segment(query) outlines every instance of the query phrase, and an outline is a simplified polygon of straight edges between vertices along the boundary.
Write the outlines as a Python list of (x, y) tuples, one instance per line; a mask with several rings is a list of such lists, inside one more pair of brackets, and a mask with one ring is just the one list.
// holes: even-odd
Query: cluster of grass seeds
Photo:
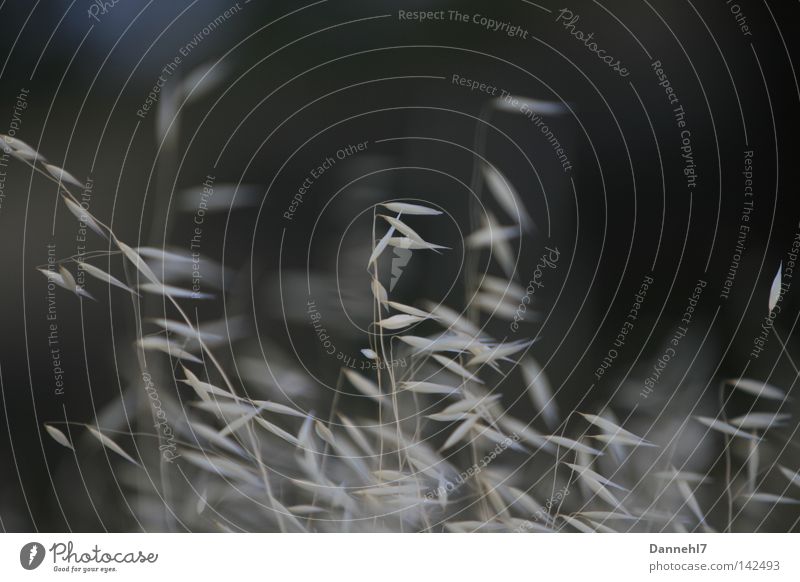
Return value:
[[(626, 428), (610, 409), (562, 414), (543, 369), (530, 353), (534, 340), (497, 341), (480, 322), (491, 319), (512, 320), (524, 290), (516, 279), (511, 240), (535, 229), (514, 189), (496, 168), (484, 166), (482, 176), (499, 209), (512, 220), (508, 225), (487, 212), (465, 243), (471, 253), (489, 252), (503, 276), (485, 275), (475, 283), (474, 301), (461, 309), (419, 298), (415, 306), (394, 301), (380, 279), (379, 260), (393, 246), (417, 253), (448, 253), (447, 241), (425, 241), (409, 223), (439, 220), (439, 210), (419, 203), (387, 201), (374, 209), (372, 251), (367, 264), (373, 299), (373, 321), (361, 353), (376, 364), (372, 373), (343, 368), (336, 389), (348, 386), (373, 404), (354, 415), (334, 400), (323, 414), (313, 414), (276, 400), (254, 398), (235, 384), (214, 351), (227, 345), (219, 325), (200, 325), (181, 305), (193, 292), (166, 279), (166, 264), (184, 262), (187, 257), (164, 249), (128, 246), (103, 222), (82, 208), (69, 188), (82, 186), (71, 174), (47, 161), (21, 141), (2, 136), (2, 149), (58, 185), (61, 199), (70, 212), (109, 245), (109, 250), (59, 260), (57, 270), (41, 267), (42, 275), (79, 298), (92, 298), (71, 273), (78, 267), (99, 283), (129, 294), (135, 301), (147, 294), (163, 297), (169, 314), (146, 321), (158, 331), (136, 337), (136, 351), (166, 354), (178, 384), (189, 387), (193, 396), (178, 407), (165, 393), (161, 396), (177, 423), (181, 480), (173, 480), (168, 510), (157, 502), (163, 492), (151, 492), (150, 512), (169, 512), (184, 528), (193, 530), (362, 531), (679, 531), (714, 530), (695, 493), (711, 483), (705, 473), (689, 471), (675, 459), (659, 454), (661, 443)], [(721, 493), (728, 498), (728, 516), (721, 529), (730, 529), (734, 521), (733, 502), (775, 504), (798, 503), (783, 492), (771, 493), (759, 489), (766, 472), (760, 463), (760, 445), (767, 431), (788, 421), (788, 414), (753, 411), (735, 418), (724, 417), (725, 401), (718, 417), (695, 416), (696, 423), (724, 435), (728, 469)], [(99, 418), (81, 425), (90, 437), (128, 463), (132, 470), (150, 475), (177, 470), (125, 448), (120, 434), (104, 429)], [(788, 401), (782, 390), (756, 380), (736, 379), (723, 383), (760, 400)], [(58, 444), (73, 449), (72, 423), (48, 423), (45, 430)], [(124, 274), (120, 279), (90, 262), (97, 258), (121, 260)], [(747, 442), (742, 468), (734, 475), (729, 455), (736, 441)], [(523, 395), (536, 413), (532, 420), (519, 419), (509, 412)], [(297, 371), (287, 366), (270, 370), (275, 385)], [(800, 486), (798, 472), (773, 463), (791, 485)], [(401, 369), (390, 364), (400, 357), (410, 363)], [(416, 336), (418, 328), (436, 331)]]

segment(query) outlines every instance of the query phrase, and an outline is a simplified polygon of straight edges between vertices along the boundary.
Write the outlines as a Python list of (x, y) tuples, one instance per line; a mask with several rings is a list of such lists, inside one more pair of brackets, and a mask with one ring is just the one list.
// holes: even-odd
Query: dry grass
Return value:
[[(252, 374), (254, 389), (238, 390), (213, 348), (225, 343), (219, 327), (194, 321), (181, 305), (192, 291), (164, 281), (168, 250), (129, 247), (103, 222), (83, 209), (69, 188), (81, 184), (21, 141), (5, 138), (0, 142), (8, 153), (58, 185), (66, 209), (108, 243), (110, 250), (90, 257), (119, 260), (120, 278), (72, 256), (59, 262), (57, 271), (41, 268), (42, 274), (81, 300), (92, 296), (77, 285), (71, 269), (80, 268), (94, 279), (98, 290), (109, 286), (132, 297), (135, 306), (145, 293), (162, 297), (170, 313), (138, 322), (157, 327), (157, 334), (135, 337), (135, 349), (169, 358), (170, 370), (180, 361), (178, 381), (191, 388), (193, 397), (180, 406), (162, 389), (163, 404), (177, 423), (180, 471), (187, 479), (175, 479), (175, 466), (130, 449), (131, 438), (95, 423), (43, 427), (56, 443), (74, 449), (66, 430), (84, 431), (131, 466), (120, 471), (146, 472), (153, 482), (170, 482), (169, 509), (185, 527), (198, 530), (361, 531), (656, 531), (729, 530), (752, 503), (768, 506), (799, 503), (785, 493), (790, 486), (800, 486), (798, 472), (777, 464), (781, 444), (768, 436), (790, 418), (779, 410), (788, 400), (783, 390), (753, 379), (731, 379), (720, 384), (721, 406), (717, 417), (696, 415), (680, 425), (703, 427), (702, 441), (721, 435), (728, 466), (724, 483), (714, 483), (703, 473), (689, 471), (674, 454), (673, 437), (636, 422), (620, 422), (611, 410), (561, 412), (557, 395), (532, 353), (533, 340), (498, 341), (482, 325), (488, 317), (510, 320), (524, 290), (515, 276), (509, 241), (536, 229), (514, 189), (496, 168), (484, 167), (484, 179), (509, 224), (487, 213), (466, 240), (470, 253), (490, 252), (502, 276), (485, 276), (475, 284), (480, 310), (419, 300), (415, 306), (393, 301), (378, 273), (393, 246), (419, 253), (446, 253), (455, 241), (427, 241), (411, 226), (441, 219), (439, 210), (417, 203), (389, 201), (374, 210), (372, 251), (365, 267), (371, 279), (374, 318), (360, 352), (376, 366), (370, 371), (342, 370), (337, 388), (354, 390), (372, 404), (344, 410), (338, 397), (314, 414), (291, 404), (250, 397), (303, 374), (289, 364), (273, 366), (267, 375)], [(755, 408), (765, 400), (780, 404), (778, 412), (754, 410), (735, 418), (726, 418), (723, 395), (736, 391), (752, 397)], [(516, 419), (509, 410), (525, 393), (536, 412), (535, 419)], [(760, 490), (767, 474), (779, 472), (787, 487), (774, 493)], [(716, 506), (724, 496), (728, 510), (712, 524), (704, 505)], [(159, 524), (161, 507), (156, 504), (140, 508), (142, 519)], [(779, 300), (780, 271), (767, 302), (771, 312)], [(306, 399), (319, 406), (325, 402), (306, 392)], [(388, 364), (400, 358), (409, 363), (401, 368)], [(146, 498), (155, 494), (143, 488), (135, 493)], [(624, 424), (645, 429), (642, 435)], [(549, 435), (534, 428), (546, 425)]]

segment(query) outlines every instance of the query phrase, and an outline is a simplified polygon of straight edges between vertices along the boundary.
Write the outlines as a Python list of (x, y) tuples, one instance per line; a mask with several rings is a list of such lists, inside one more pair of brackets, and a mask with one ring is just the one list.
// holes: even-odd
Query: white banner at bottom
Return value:
[(0, 580), (104, 580), (113, 581), (168, 580), (170, 576), (181, 576), (185, 582), (197, 580), (307, 580), (342, 581), (487, 580), (546, 579), (638, 581), (645, 580), (800, 580), (797, 534), (764, 534), (6, 534), (0, 535)]

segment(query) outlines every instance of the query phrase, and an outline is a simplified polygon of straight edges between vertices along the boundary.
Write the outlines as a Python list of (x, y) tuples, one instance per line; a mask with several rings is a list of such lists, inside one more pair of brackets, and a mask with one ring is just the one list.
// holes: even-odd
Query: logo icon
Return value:
[(412, 251), (407, 248), (395, 247), (391, 265), (391, 272), (390, 291), (393, 291), (403, 273), (404, 267), (406, 267), (412, 256)]
[(30, 542), (23, 546), (20, 552), (20, 562), (23, 568), (27, 570), (33, 570), (40, 566), (44, 559), (46, 552), (44, 547), (42, 544), (35, 542)]

